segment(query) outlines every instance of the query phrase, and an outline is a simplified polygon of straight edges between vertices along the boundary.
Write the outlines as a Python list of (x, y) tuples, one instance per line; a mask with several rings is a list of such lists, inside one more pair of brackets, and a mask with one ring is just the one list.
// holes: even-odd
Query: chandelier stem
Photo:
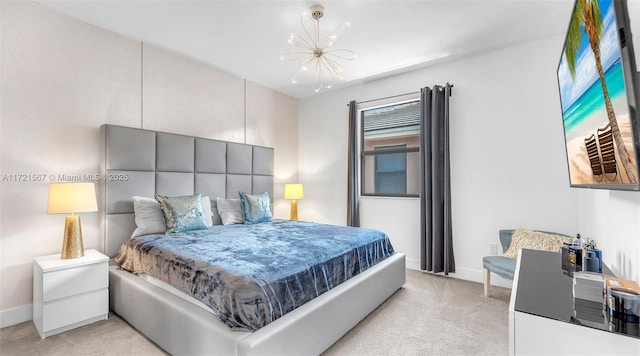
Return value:
[(319, 31), (320, 33), (319, 26), (319, 19), (316, 19), (315, 22), (315, 33), (316, 37), (315, 41), (316, 49), (319, 43)]

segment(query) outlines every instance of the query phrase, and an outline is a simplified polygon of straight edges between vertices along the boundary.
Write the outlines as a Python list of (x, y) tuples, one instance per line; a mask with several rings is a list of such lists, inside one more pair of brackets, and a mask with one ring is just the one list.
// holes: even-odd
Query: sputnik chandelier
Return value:
[(300, 22), (305, 35), (291, 34), (288, 42), (302, 51), (288, 53), (284, 54), (280, 59), (291, 61), (298, 61), (298, 66), (294, 71), (291, 77), (291, 82), (295, 84), (302, 82), (310, 75), (313, 82), (313, 90), (317, 92), (324, 88), (328, 89), (332, 87), (335, 81), (343, 79), (342, 68), (338, 60), (352, 60), (356, 57), (353, 51), (345, 49), (337, 49), (333, 48), (336, 41), (348, 31), (350, 24), (347, 22), (337, 27), (331, 35), (321, 40), (320, 35), (319, 22), (324, 14), (324, 8), (320, 5), (315, 5), (310, 8), (311, 14), (303, 13), (300, 18)]

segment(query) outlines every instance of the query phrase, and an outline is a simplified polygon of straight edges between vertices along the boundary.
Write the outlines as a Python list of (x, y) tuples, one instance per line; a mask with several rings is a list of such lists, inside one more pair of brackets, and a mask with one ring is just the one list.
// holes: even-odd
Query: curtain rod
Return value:
[[(396, 95), (389, 96), (381, 98), (374, 99), (356, 102), (356, 104), (362, 104), (376, 101), (389, 99), (399, 97), (410, 95), (419, 94), (422, 92), (418, 91), (416, 92), (412, 92)], [(447, 86), (447, 85), (451, 88), (455, 87), (454, 86), (453, 84), (448, 83), (444, 85)], [(349, 107), (349, 104), (345, 105)], [(450, 90), (450, 94), (451, 96), (451, 92)]]
[(356, 102), (356, 104), (361, 104), (383, 100), (399, 97), (405, 96), (409, 95), (420, 94), (420, 91), (416, 91), (418, 92), (412, 92), (401, 94), (389, 96), (381, 98), (374, 99)]

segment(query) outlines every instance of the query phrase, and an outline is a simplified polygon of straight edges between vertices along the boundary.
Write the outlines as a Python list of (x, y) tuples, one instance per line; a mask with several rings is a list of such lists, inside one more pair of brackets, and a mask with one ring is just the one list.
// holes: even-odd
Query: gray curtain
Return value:
[(358, 157), (357, 142), (358, 138), (357, 123), (357, 105), (355, 101), (351, 101), (349, 104), (349, 121), (348, 144), (348, 189), (347, 226), (360, 227), (359, 212), (359, 193), (358, 166)]
[(452, 85), (448, 83), (443, 87), (437, 85), (432, 88), (426, 87), (421, 90), (422, 119), (420, 152), (421, 186), (420, 198), (421, 214), (421, 269), (437, 273), (442, 272), (446, 275), (451, 272), (455, 272), (455, 265), (452, 240), (451, 203), (449, 148), (449, 100)]

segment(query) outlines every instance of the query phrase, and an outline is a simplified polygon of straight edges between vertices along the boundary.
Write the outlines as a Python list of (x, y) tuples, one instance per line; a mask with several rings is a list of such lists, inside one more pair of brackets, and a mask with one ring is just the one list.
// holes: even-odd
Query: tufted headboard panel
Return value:
[(103, 147), (100, 190), (101, 232), (103, 236), (105, 254), (112, 257), (116, 254), (122, 242), (130, 237), (135, 227), (133, 204), (131, 197), (135, 195), (153, 198), (155, 194), (170, 196), (188, 195), (198, 193), (211, 198), (213, 208), (217, 197), (238, 198), (238, 191), (258, 193), (268, 192), (272, 202), (274, 185), (273, 172), (274, 148), (249, 145), (112, 125), (102, 125)]

